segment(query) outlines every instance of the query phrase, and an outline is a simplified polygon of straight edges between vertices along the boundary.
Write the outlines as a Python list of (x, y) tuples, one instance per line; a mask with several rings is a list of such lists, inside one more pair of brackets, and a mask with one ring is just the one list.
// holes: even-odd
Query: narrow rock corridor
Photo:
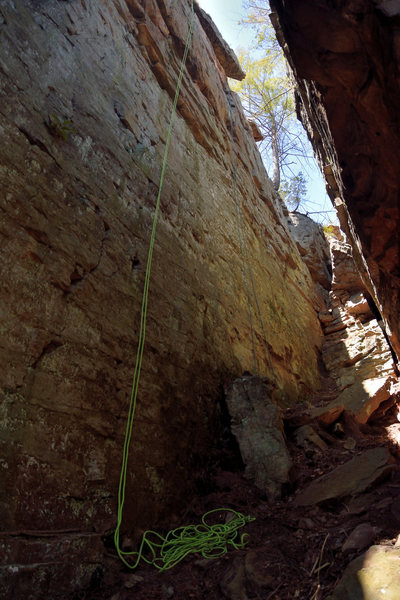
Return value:
[[(270, 0), (271, 18), (292, 73), (297, 113), (307, 131), (341, 226), (325, 232), (303, 213), (290, 213), (269, 178), (256, 142), (260, 135), (247, 119), (238, 95), (230, 91), (229, 79), (244, 80), (244, 70), (209, 16), (193, 0), (0, 0), (0, 403), (0, 598), (13, 600), (400, 600), (400, 523), (399, 316), (400, 63), (399, 12), (396, 1), (381, 0)], [(161, 535), (184, 524), (199, 523), (203, 513), (221, 507), (249, 516), (233, 548), (212, 560), (195, 553), (162, 575), (145, 563), (129, 571), (120, 559), (135, 551), (149, 528)], [(227, 510), (212, 517), (229, 525)]]

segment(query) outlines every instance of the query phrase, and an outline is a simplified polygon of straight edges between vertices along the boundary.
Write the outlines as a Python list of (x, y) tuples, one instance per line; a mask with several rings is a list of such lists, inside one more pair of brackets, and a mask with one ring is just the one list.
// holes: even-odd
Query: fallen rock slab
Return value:
[(355, 420), (361, 424), (365, 424), (373, 413), (380, 405), (383, 402), (389, 399), (392, 394), (392, 386), (395, 381), (393, 377), (382, 377), (378, 378), (368, 379), (354, 384), (347, 388), (339, 395), (338, 400), (346, 409), (355, 416)]
[(336, 499), (361, 493), (373, 484), (389, 475), (396, 468), (394, 459), (387, 448), (382, 447), (366, 450), (366, 451), (313, 482), (296, 497), (294, 501), (295, 506), (311, 506), (329, 500)]
[(375, 490), (358, 496), (354, 498), (348, 503), (346, 505), (345, 514), (353, 515), (360, 514), (367, 512), (371, 507), (374, 504), (378, 501), (380, 497)]
[(245, 580), (245, 567), (243, 562), (240, 558), (236, 557), (230, 569), (228, 569), (220, 582), (220, 586), (223, 596), (229, 600), (248, 600), (248, 597), (246, 593)]
[(360, 524), (352, 531), (342, 547), (342, 552), (350, 552), (359, 551), (371, 545), (374, 540), (375, 536), (381, 531), (380, 528), (372, 526), (371, 523), (366, 522)]
[(246, 476), (250, 479), (271, 498), (278, 498), (281, 494), (282, 484), (289, 482), (289, 471), (292, 463), (285, 441), (281, 409), (273, 401), (273, 388), (266, 378), (245, 376), (234, 381), (232, 385), (227, 390), (226, 402), (231, 419), (231, 429), (238, 442), (243, 461), (246, 466)]
[(399, 600), (400, 596), (400, 548), (396, 548), (385, 546), (372, 546), (362, 555), (351, 562), (345, 571), (343, 576), (332, 596), (327, 600)]
[(328, 445), (324, 442), (314, 429), (313, 427), (307, 424), (297, 429), (294, 433), (294, 437), (297, 445), (300, 446), (306, 447), (309, 441), (323, 451), (328, 449)]
[(313, 408), (311, 412), (311, 417), (316, 419), (321, 425), (327, 427), (336, 421), (341, 415), (344, 410), (344, 404), (340, 403), (338, 398), (326, 406)]
[(365, 424), (382, 403), (389, 399), (396, 390), (394, 386), (396, 380), (392, 377), (379, 377), (357, 382), (342, 391), (336, 399), (326, 406), (314, 408), (311, 412), (311, 417), (317, 419), (321, 425), (328, 426), (340, 417), (341, 413), (345, 410), (354, 415), (356, 422), (360, 424)]

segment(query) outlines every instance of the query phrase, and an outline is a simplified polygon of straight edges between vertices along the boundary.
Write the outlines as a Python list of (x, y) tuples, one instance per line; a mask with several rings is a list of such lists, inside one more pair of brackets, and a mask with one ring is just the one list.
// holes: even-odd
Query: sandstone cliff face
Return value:
[(344, 239), (339, 228), (335, 228), (334, 235), (325, 238), (321, 227), (305, 215), (294, 213), (289, 215), (291, 231), (309, 269), (315, 285), (315, 300), (324, 335), (321, 354), (326, 372), (335, 383), (339, 394), (328, 406), (315, 408), (311, 413), (325, 424), (335, 421), (343, 410), (352, 413), (359, 422), (365, 423), (381, 403), (397, 394), (397, 367), (381, 321), (379, 312), (363, 282), (354, 259), (352, 248)]
[(364, 424), (371, 418), (382, 403), (391, 399), (392, 405), (398, 392), (397, 379), (397, 372), (392, 353), (376, 308), (360, 277), (353, 259), (351, 245), (331, 237), (330, 243), (333, 277), (331, 290), (329, 296), (328, 311), (319, 314), (325, 335), (322, 351), (322, 357), (326, 370), (336, 383), (339, 393), (338, 397), (327, 406), (315, 409), (312, 413), (321, 422), (325, 424), (335, 421), (344, 410), (358, 422)]
[[(0, 6), (0, 126), (3, 140), (0, 148), (1, 304), (1, 456), (0, 521), (6, 533), (1, 538), (2, 580), (12, 597), (63, 597), (101, 579), (104, 573), (104, 536), (115, 527), (117, 486), (138, 333), (145, 264), (169, 117), (189, 19), (189, 1), (121, 0), (44, 3), (5, 0)], [(253, 368), (249, 320), (236, 223), (226, 75), (196, 15), (194, 35), (178, 107), (161, 206), (151, 280), (146, 347), (129, 470), (124, 529), (137, 538), (142, 528), (173, 522), (173, 516), (193, 495), (195, 474), (208, 461), (218, 442), (218, 400), (224, 382)], [(237, 99), (233, 98), (234, 137), (239, 196), (243, 202), (243, 224), (264, 326), (278, 382), (291, 400), (318, 386), (317, 352), (322, 334), (310, 296), (313, 285), (290, 234)], [(259, 374), (272, 378), (261, 331), (252, 301)]]
[[(343, 229), (349, 234), (359, 268), (364, 271), (367, 284), (390, 327), (393, 346), (400, 352), (399, 283), (399, 214), (400, 156), (398, 151), (400, 139), (399, 83), (400, 44), (398, 3), (381, 1), (361, 2), (357, 0), (335, 0), (328, 3), (322, 0), (271, 0), (272, 18), (297, 80), (299, 109), (325, 174), (332, 199), (345, 200), (340, 214)], [(366, 266), (357, 249), (358, 244), (366, 261)]]
[(319, 312), (325, 310), (329, 301), (328, 295), (331, 288), (332, 280), (332, 270), (330, 248), (321, 226), (305, 215), (296, 212), (288, 214), (288, 224), (290, 232), (295, 240), (300, 253), (307, 267), (314, 282), (314, 292), (313, 299), (315, 308)]
[(329, 308), (327, 313), (320, 315), (325, 335), (322, 354), (326, 368), (335, 379), (340, 391), (347, 387), (356, 383), (375, 378), (395, 377), (392, 353), (382, 330), (382, 324), (372, 310), (373, 304), (366, 289), (362, 282), (352, 255), (351, 245), (333, 238), (329, 241), (332, 259), (333, 275), (332, 287), (329, 296)]

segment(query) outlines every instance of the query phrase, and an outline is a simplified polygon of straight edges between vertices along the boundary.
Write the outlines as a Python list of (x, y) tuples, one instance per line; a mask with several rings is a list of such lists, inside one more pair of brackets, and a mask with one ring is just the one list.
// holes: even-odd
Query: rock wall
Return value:
[(288, 226), (291, 233), (296, 242), (299, 251), (305, 263), (308, 268), (315, 287), (315, 293), (313, 297), (315, 307), (318, 313), (325, 311), (328, 304), (332, 281), (332, 269), (330, 248), (321, 226), (305, 215), (300, 213), (295, 212), (288, 215)]
[[(0, 150), (1, 316), (0, 360), (1, 368), (0, 500), (2, 596), (17, 598), (69, 597), (74, 591), (100, 585), (106, 573), (117, 572), (117, 562), (107, 572), (104, 545), (115, 526), (117, 488), (138, 333), (145, 264), (173, 95), (189, 21), (190, 2), (156, 0), (80, 0), (38, 3), (33, 0), (3, 0), (0, 6)], [(195, 480), (218, 446), (221, 385), (248, 370), (254, 372), (247, 301), (238, 240), (226, 75), (235, 75), (234, 61), (225, 46), (204, 30), (197, 16), (174, 127), (154, 251), (145, 352), (129, 468), (123, 530), (137, 540), (144, 527), (175, 524), (178, 513), (195, 494)], [(234, 150), (245, 237), (263, 323), (278, 384), (290, 400), (304, 397), (319, 381), (317, 357), (322, 335), (311, 299), (313, 283), (293, 241), (237, 98), (233, 96)], [(252, 300), (258, 372), (271, 380), (272, 374), (254, 304)]]
[(364, 2), (357, 0), (335, 0), (328, 3), (323, 0), (271, 0), (272, 19), (297, 81), (299, 113), (307, 129), (326, 177), (329, 194), (341, 204), (340, 216), (343, 229), (349, 234), (359, 268), (364, 272), (367, 285), (389, 326), (389, 334), (396, 352), (400, 351), (399, 293), (400, 289), (399, 264), (399, 212), (400, 160), (398, 149), (400, 140), (399, 85), (400, 44), (398, 3), (379, 0)]
[(331, 237), (330, 243), (333, 277), (327, 314), (320, 315), (325, 335), (322, 354), (326, 368), (337, 383), (339, 391), (353, 384), (367, 380), (377, 378), (395, 377), (393, 358), (391, 351), (382, 329), (382, 322), (378, 320), (372, 301), (360, 277), (353, 259), (351, 245)]
[(311, 414), (326, 425), (336, 420), (345, 409), (359, 423), (364, 424), (369, 420), (382, 403), (390, 400), (388, 407), (394, 404), (398, 390), (396, 383), (398, 371), (377, 309), (362, 281), (353, 258), (351, 245), (331, 237), (330, 244), (333, 277), (331, 290), (329, 296), (328, 310), (324, 313), (319, 313), (325, 336), (322, 351), (322, 358), (329, 376), (335, 381), (339, 395), (327, 406), (315, 409)]
[(326, 374), (334, 381), (338, 395), (329, 405), (313, 409), (312, 415), (326, 425), (335, 420), (345, 410), (353, 415), (360, 423), (365, 423), (383, 402), (391, 398), (393, 404), (398, 392), (396, 383), (398, 370), (379, 312), (363, 282), (354, 259), (352, 247), (346, 242), (338, 227), (333, 227), (333, 232), (326, 238), (320, 225), (316, 224), (307, 216), (292, 212), (289, 216), (289, 225), (294, 238), (305, 261), (315, 284), (316, 305), (324, 334), (321, 355)]

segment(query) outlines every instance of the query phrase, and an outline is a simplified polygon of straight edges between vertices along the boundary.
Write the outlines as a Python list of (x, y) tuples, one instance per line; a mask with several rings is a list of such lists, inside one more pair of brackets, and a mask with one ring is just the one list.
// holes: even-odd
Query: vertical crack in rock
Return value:
[(42, 361), (45, 356), (52, 353), (62, 346), (63, 344), (61, 341), (57, 340), (52, 340), (52, 341), (46, 344), (43, 348), (40, 355), (39, 356), (34, 362), (32, 365), (32, 368), (35, 369), (40, 365)]
[(81, 288), (89, 276), (93, 275), (99, 267), (104, 253), (105, 243), (109, 236), (110, 232), (109, 227), (105, 221), (103, 221), (104, 230), (104, 234), (100, 244), (100, 250), (99, 248), (98, 258), (95, 264), (90, 268), (86, 270), (80, 265), (76, 262), (74, 271), (70, 274), (70, 284), (68, 288), (64, 292), (64, 297), (69, 297), (77, 288)]

